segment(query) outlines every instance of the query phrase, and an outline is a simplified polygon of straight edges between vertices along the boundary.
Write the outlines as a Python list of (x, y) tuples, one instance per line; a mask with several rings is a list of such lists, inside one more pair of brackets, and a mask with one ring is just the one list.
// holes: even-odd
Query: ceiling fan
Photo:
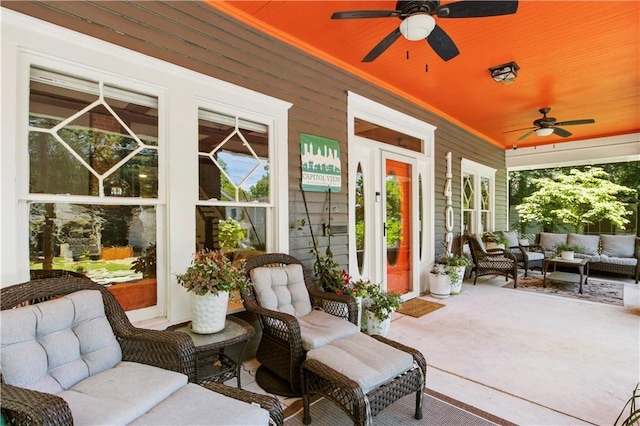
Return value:
[(558, 126), (578, 125), (583, 124), (590, 124), (595, 123), (595, 119), (586, 119), (572, 120), (559, 122), (553, 117), (547, 117), (546, 114), (550, 112), (551, 108), (547, 107), (539, 109), (539, 112), (544, 116), (533, 121), (533, 127), (529, 127), (520, 129), (513, 130), (503, 133), (507, 133), (524, 130), (529, 130), (517, 139), (518, 140), (524, 139), (535, 132), (539, 136), (548, 136), (552, 134), (555, 134), (562, 137), (568, 137), (572, 135), (570, 132)]
[(493, 1), (476, 0), (470, 1), (461, 1), (440, 5), (440, 0), (419, 0), (417, 1), (397, 1), (395, 10), (360, 10), (336, 12), (332, 14), (331, 19), (351, 19), (396, 17), (402, 20), (401, 24), (378, 43), (364, 58), (361, 62), (370, 62), (374, 60), (395, 42), (401, 35), (411, 41), (425, 39), (432, 48), (445, 62), (458, 55), (459, 51), (455, 44), (445, 31), (437, 25), (433, 15), (439, 18), (462, 18), (485, 17), (513, 14), (517, 11), (518, 1), (503, 0)]

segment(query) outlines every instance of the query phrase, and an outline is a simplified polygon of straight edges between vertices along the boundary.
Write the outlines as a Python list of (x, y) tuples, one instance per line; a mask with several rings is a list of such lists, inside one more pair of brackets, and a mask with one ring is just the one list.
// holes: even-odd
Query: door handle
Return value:
[(386, 226), (386, 222), (383, 222), (383, 237), (386, 237), (386, 232), (387, 228)]

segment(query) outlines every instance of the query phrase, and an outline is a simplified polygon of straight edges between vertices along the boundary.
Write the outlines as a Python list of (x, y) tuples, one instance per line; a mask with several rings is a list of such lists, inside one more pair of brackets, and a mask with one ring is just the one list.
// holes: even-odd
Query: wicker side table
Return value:
[[(193, 340), (196, 352), (196, 381), (201, 384), (209, 382), (224, 382), (234, 377), (237, 377), (237, 387), (241, 388), (240, 368), (245, 347), (247, 342), (255, 333), (254, 327), (244, 320), (231, 316), (227, 316), (225, 328), (219, 332), (210, 334), (199, 334), (191, 331), (190, 322), (181, 323), (168, 327), (167, 330), (181, 332), (189, 335)], [(244, 343), (236, 361), (224, 353), (226, 347), (240, 342)]]

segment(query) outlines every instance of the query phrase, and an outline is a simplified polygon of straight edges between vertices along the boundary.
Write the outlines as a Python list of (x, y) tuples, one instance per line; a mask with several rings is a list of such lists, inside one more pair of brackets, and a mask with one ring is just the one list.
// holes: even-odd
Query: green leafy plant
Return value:
[(585, 249), (584, 247), (579, 245), (573, 244), (563, 243), (559, 243), (554, 246), (555, 252), (558, 256), (559, 255), (563, 252), (565, 252), (584, 253)]
[(501, 232), (494, 232), (488, 231), (481, 234), (481, 238), (484, 243), (494, 243), (498, 245), (502, 245), (505, 249), (509, 247), (508, 241)]
[(240, 241), (246, 239), (246, 232), (242, 228), (239, 222), (230, 217), (219, 221), (219, 237), (220, 247), (224, 248), (228, 248), (232, 249), (237, 247)]
[(436, 259), (432, 268), (430, 272), (435, 275), (447, 275), (450, 279), (452, 283), (458, 278), (458, 274), (455, 269), (457, 267), (468, 267), (472, 265), (470, 260), (465, 256), (460, 254), (458, 255), (445, 255), (440, 257)]
[(370, 280), (365, 280), (361, 279), (353, 281), (351, 277), (347, 272), (343, 270), (342, 272), (343, 282), (342, 286), (336, 289), (335, 292), (340, 295), (349, 295), (355, 297), (369, 298), (372, 294), (376, 287), (376, 285), (372, 284)]
[[(613, 425), (617, 426), (632, 426), (640, 424), (640, 410), (636, 403), (640, 401), (640, 383), (638, 383), (633, 391), (632, 395), (623, 408), (621, 412)], [(623, 417), (628, 407), (629, 414), (624, 419)]]
[(196, 252), (190, 266), (186, 269), (185, 273), (177, 275), (178, 282), (188, 291), (193, 292), (198, 295), (204, 295), (208, 293), (216, 294), (220, 291), (230, 292), (230, 296), (233, 296), (232, 290), (238, 290), (243, 291), (248, 283), (244, 269), (245, 260), (239, 261), (239, 266), (234, 265), (230, 259), (222, 252), (218, 250), (212, 251), (207, 249)]
[(156, 277), (156, 267), (157, 251), (156, 244), (150, 244), (145, 250), (144, 254), (138, 257), (131, 265), (131, 269), (138, 273), (142, 273), (144, 278), (151, 278)]
[(400, 307), (402, 302), (401, 293), (396, 291), (387, 292), (381, 289), (379, 285), (375, 284), (371, 284), (368, 289), (369, 295), (369, 302), (366, 306), (365, 309), (370, 312), (381, 321), (388, 319), (393, 312)]

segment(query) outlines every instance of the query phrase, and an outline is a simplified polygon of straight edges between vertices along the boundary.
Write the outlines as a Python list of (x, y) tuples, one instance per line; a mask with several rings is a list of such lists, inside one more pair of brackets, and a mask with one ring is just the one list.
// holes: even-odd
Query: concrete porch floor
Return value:
[[(417, 319), (395, 313), (388, 337), (421, 350), (428, 362), (427, 387), (436, 391), (520, 425), (552, 425), (613, 424), (640, 379), (640, 287), (633, 280), (616, 277), (600, 277), (624, 283), (624, 307), (501, 288), (505, 284), (504, 277), (480, 276), (475, 287), (472, 279), (465, 280), (461, 294), (444, 299), (435, 299), (426, 294), (420, 298), (446, 304), (443, 308)], [(243, 363), (242, 387), (260, 393), (265, 393), (255, 382), (254, 375), (259, 364), (254, 358)], [(298, 398), (279, 398), (285, 407), (295, 402)]]

